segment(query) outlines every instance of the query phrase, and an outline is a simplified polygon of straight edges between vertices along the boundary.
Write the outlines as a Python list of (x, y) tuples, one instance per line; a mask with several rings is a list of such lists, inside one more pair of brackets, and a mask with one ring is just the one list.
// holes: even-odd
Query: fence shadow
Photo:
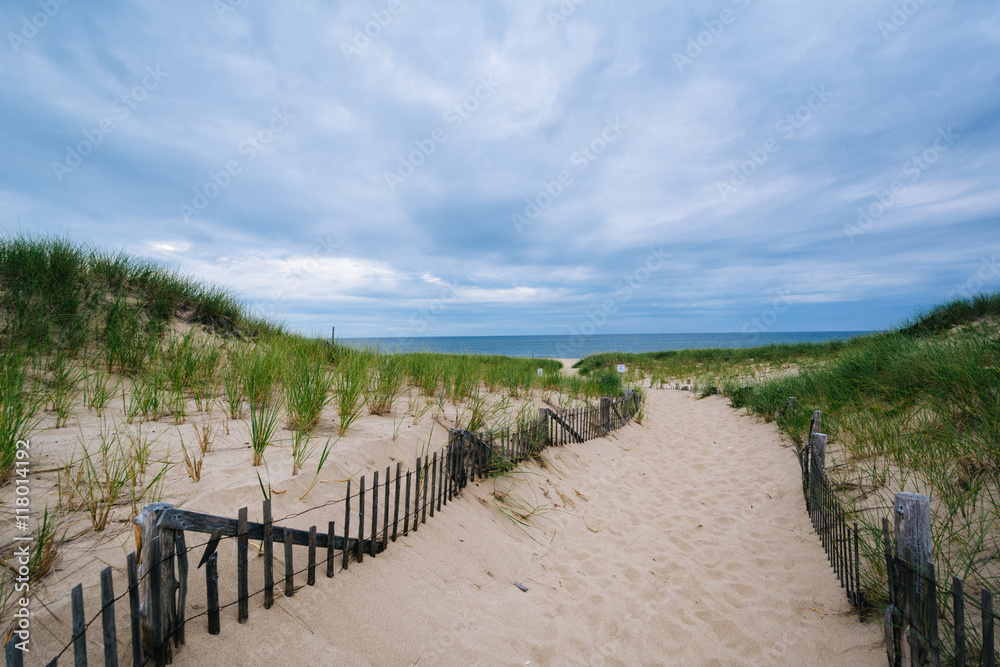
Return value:
[[(186, 630), (197, 620), (206, 623), (209, 635), (221, 634), (223, 612), (235, 606), (237, 623), (249, 622), (250, 600), (260, 597), (266, 610), (273, 606), (275, 585), (285, 597), (292, 597), (303, 585), (315, 586), (318, 571), (329, 578), (383, 552), (402, 535), (408, 535), (445, 508), (467, 484), (509, 469), (551, 447), (598, 438), (629, 424), (641, 407), (643, 397), (640, 391), (627, 390), (622, 398), (602, 398), (599, 405), (567, 410), (541, 409), (537, 417), (510, 429), (476, 432), (452, 428), (447, 444), (430, 455), (417, 457), (414, 468), (403, 471), (402, 463), (347, 482), (344, 497), (277, 520), (272, 517), (270, 498), (262, 501), (260, 521), (250, 521), (248, 507), (239, 509), (236, 519), (186, 510), (164, 503), (149, 504), (135, 520), (143, 535), (140, 548), (126, 556), (126, 578), (116, 595), (112, 566), (104, 569), (100, 576), (98, 611), (87, 618), (84, 586), (78, 583), (71, 591), (72, 636), (46, 665), (55, 667), (72, 652), (73, 665), (84, 666), (95, 656), (88, 656), (88, 632), (99, 622), (104, 665), (166, 665), (185, 643)], [(19, 629), (16, 618), (14, 635), (4, 647), (7, 667), (22, 667), (29, 641), (28, 624)], [(236, 587), (219, 577), (220, 545), (232, 540), (236, 558)], [(321, 533), (316, 525), (304, 530), (278, 524), (300, 515), (324, 510), (330, 516)], [(192, 590), (191, 565), (205, 573), (204, 597), (197, 600), (204, 611), (187, 616)], [(280, 544), (283, 551), (281, 581), (276, 583), (274, 544)], [(252, 565), (249, 557), (251, 541), (262, 557)], [(191, 546), (187, 542), (190, 534), (201, 534), (207, 538)], [(296, 556), (295, 546), (307, 548), (306, 554)], [(251, 592), (251, 576), (262, 584)]]

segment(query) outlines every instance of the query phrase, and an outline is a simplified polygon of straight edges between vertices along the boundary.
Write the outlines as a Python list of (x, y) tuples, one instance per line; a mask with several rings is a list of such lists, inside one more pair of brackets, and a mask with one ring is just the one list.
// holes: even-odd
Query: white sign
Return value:
[(617, 372), (620, 373), (625, 373), (626, 371), (626, 366), (620, 363), (617, 367)]
[(543, 370), (542, 368), (538, 368), (537, 371), (538, 376), (541, 377), (543, 376)]

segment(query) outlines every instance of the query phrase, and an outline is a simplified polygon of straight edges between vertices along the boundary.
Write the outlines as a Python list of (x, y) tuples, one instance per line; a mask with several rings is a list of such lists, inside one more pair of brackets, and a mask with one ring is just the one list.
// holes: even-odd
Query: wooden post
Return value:
[(420, 505), (420, 494), (421, 472), (421, 457), (417, 457), (415, 471), (414, 516), (413, 528), (414, 532), (417, 532), (419, 523)]
[(143, 664), (144, 660), (142, 634), (142, 624), (140, 608), (140, 600), (137, 559), (135, 551), (127, 555), (127, 569), (129, 589), (130, 618), (133, 664), (137, 667)]
[(818, 410), (815, 410), (810, 425), (810, 435), (817, 432), (821, 432), (822, 428), (822, 411)]
[(809, 464), (809, 476), (810, 496), (807, 509), (811, 512), (821, 511), (820, 495), (823, 475), (825, 471), (825, 461), (828, 438), (826, 434), (815, 432), (810, 435)]
[(358, 563), (363, 562), (364, 552), (364, 548), (363, 544), (364, 540), (365, 520), (365, 477), (363, 474), (360, 478), (359, 503), (359, 522), (357, 543), (356, 550), (356, 559)]
[(370, 554), (373, 559), (376, 555), (377, 535), (379, 491), (379, 471), (375, 470), (373, 474), (372, 507), (372, 513), (370, 537)]
[(956, 667), (965, 667), (966, 663), (966, 642), (965, 619), (965, 611), (963, 587), (963, 580), (953, 575), (952, 586), (953, 610), (954, 640), (954, 659)]
[(348, 478), (345, 502), (345, 513), (344, 534), (345, 546), (343, 550), (343, 558), (342, 569), (347, 570), (349, 565), (350, 551), (348, 544), (350, 529), (350, 516), (351, 480)]
[(115, 601), (112, 576), (112, 569), (109, 565), (100, 573), (102, 614), (102, 622), (105, 662), (106, 667), (118, 667), (118, 652), (114, 603)]
[(294, 595), (294, 578), (293, 555), (293, 540), (289, 528), (285, 527), (283, 536), (285, 563), (285, 597), (291, 597)]
[(908, 647), (910, 651), (909, 659), (912, 665), (938, 665), (936, 626), (936, 601), (929, 596), (936, 590), (929, 578), (933, 576), (933, 565), (930, 499), (920, 494), (902, 492), (895, 495), (894, 504), (894, 529), (896, 541), (896, 558), (906, 560), (913, 569), (912, 590), (898, 592), (897, 598), (906, 602), (902, 615), (903, 631), (908, 632), (910, 641), (903, 644), (904, 652)]
[[(174, 630), (175, 592), (175, 582), (173, 570), (173, 558), (175, 551), (175, 531), (158, 525), (161, 514), (174, 506), (167, 503), (153, 503), (145, 506), (139, 516), (135, 518), (135, 524), (139, 526), (141, 535), (138, 576), (140, 584), (140, 609), (144, 654), (153, 656), (158, 661), (169, 661), (172, 657), (170, 646), (160, 646), (157, 642), (157, 636), (167, 643)], [(155, 609), (159, 611), (159, 624), (152, 618)], [(155, 556), (151, 547), (154, 540), (158, 540)], [(153, 571), (156, 575), (154, 584)]]
[(248, 620), (249, 608), (248, 563), (248, 508), (244, 507), (239, 510), (238, 517), (237, 540), (238, 592), (238, 622), (244, 623)]
[(387, 549), (389, 534), (389, 513), (390, 483), (391, 469), (388, 465), (385, 472), (384, 491), (384, 504), (382, 542), (381, 550)]
[[(425, 456), (424, 461), (424, 467), (423, 474), (424, 480), (423, 485), (422, 508), (423, 506), (422, 515), (422, 523), (426, 523), (427, 515), (428, 484), (428, 478), (429, 464)], [(419, 484), (418, 489), (419, 491)]]
[(430, 504), (430, 515), (433, 519), (435, 512), (436, 485), (437, 483), (437, 452), (434, 452), (432, 458), (430, 479), (431, 483)]
[(211, 635), (218, 635), (221, 629), (219, 603), (218, 578), (218, 553), (212, 553), (208, 558), (206, 564), (207, 609), (208, 617), (208, 630)]
[(161, 562), (161, 537), (156, 536), (143, 549), (143, 561), (147, 563), (149, 588), (153, 593), (147, 597), (146, 617), (150, 626), (150, 636), (145, 635), (148, 629), (144, 628), (144, 642), (148, 647), (146, 653), (153, 656), (155, 665), (162, 667), (167, 664), (167, 654), (170, 649), (165, 630), (165, 616), (164, 599), (155, 591), (161, 591), (163, 582)]
[(405, 508), (404, 515), (403, 536), (408, 535), (409, 529), (410, 513), (411, 481), (412, 471), (408, 470), (406, 475)]
[(335, 565), (334, 559), (335, 543), (334, 535), (335, 531), (335, 522), (331, 521), (328, 524), (327, 562), (327, 577), (331, 579), (334, 575)]
[(394, 543), (397, 538), (397, 534), (399, 515), (399, 511), (401, 484), (401, 461), (397, 461), (395, 484), (394, 511), (393, 518), (393, 526), (391, 539)]
[(982, 646), (983, 663), (984, 667), (994, 667), (995, 663), (994, 658), (995, 645), (994, 634), (993, 601), (993, 594), (990, 590), (983, 588), (981, 591), (981, 613), (983, 639)]
[(74, 654), (75, 667), (87, 667), (86, 622), (85, 616), (82, 584), (77, 584), (72, 590), (71, 596), (72, 616), (72, 623)]
[(17, 636), (12, 636), (7, 642), (5, 646), (6, 667), (23, 667), (23, 652), (16, 646), (18, 638)]
[(273, 572), (273, 523), (271, 503), (271, 499), (265, 498), (262, 504), (263, 537), (262, 541), (264, 574), (264, 608), (269, 609), (273, 606), (274, 598), (273, 585), (274, 587)]
[(183, 530), (174, 531), (175, 549), (177, 556), (177, 565), (178, 579), (176, 583), (177, 593), (177, 605), (174, 620), (174, 628), (175, 646), (183, 645), (185, 641), (185, 612), (187, 589), (187, 582), (189, 567), (185, 535)]
[(459, 492), (460, 485), (460, 481), (463, 471), (460, 467), (460, 452), (464, 443), (460, 429), (450, 429), (447, 447), (449, 463), (449, 475), (448, 480), (449, 496), (449, 500), (453, 499), (455, 495)]
[[(317, 546), (317, 533), (316, 526), (311, 526), (309, 530), (308, 559), (307, 585), (311, 586), (315, 585), (316, 556)], [(332, 535), (330, 539), (332, 544)]]
[(446, 486), (445, 486), (447, 477), (446, 473), (447, 467), (447, 458), (446, 454), (447, 450), (447, 444), (441, 451), (438, 492), (438, 511), (442, 510), (442, 506), (447, 504)]

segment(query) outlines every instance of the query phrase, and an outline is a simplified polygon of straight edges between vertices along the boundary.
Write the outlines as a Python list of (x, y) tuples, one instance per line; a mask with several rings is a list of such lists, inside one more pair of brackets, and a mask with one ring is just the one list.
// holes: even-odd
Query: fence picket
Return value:
[(408, 470), (406, 476), (405, 505), (403, 535), (408, 535), (409, 531), (410, 510), (411, 488), (411, 472), (413, 471)]
[(328, 524), (328, 534), (329, 538), (327, 544), (327, 559), (326, 557), (327, 572), (326, 576), (331, 579), (334, 575), (335, 565), (335, 541), (333, 537), (335, 533), (335, 522), (331, 520)]
[(401, 481), (401, 461), (397, 461), (395, 484), (394, 511), (393, 516), (392, 542), (395, 542), (397, 538), (397, 532), (399, 516)]
[(238, 589), (239, 600), (238, 605), (238, 622), (244, 623), (248, 620), (249, 608), (248, 565), (248, 541), (247, 522), (248, 508), (244, 507), (239, 510), (238, 519), (237, 551)]
[(111, 566), (107, 566), (100, 574), (103, 636), (105, 661), (106, 667), (118, 667), (118, 652), (114, 602), (114, 593)]
[(372, 505), (372, 513), (370, 538), (370, 555), (374, 558), (376, 554), (377, 537), (378, 533), (377, 529), (378, 515), (379, 487), (379, 472), (377, 469), (373, 474)]
[(437, 452), (434, 452), (432, 456), (430, 479), (431, 482), (430, 487), (431, 488), (430, 495), (431, 502), (430, 503), (430, 516), (433, 518), (435, 511), (437, 476)]
[(285, 596), (291, 598), (294, 594), (294, 577), (293, 554), (293, 542), (288, 528), (284, 528), (284, 535), (285, 579), (285, 585), (284, 592)]
[[(427, 479), (429, 466), (425, 456), (424, 461), (423, 480), (422, 513), (421, 523), (426, 523), (427, 515), (428, 485), (428, 481)], [(419, 490), (419, 483), (418, 488)]]
[(343, 562), (342, 567), (345, 571), (348, 569), (350, 550), (346, 541), (349, 537), (350, 531), (350, 498), (351, 480), (348, 478), (345, 502), (345, 520), (344, 527), (345, 547), (343, 551)]
[(19, 639), (15, 636), (9, 639), (5, 645), (5, 655), (7, 667), (23, 667), (23, 652), (16, 647), (16, 640)]
[(209, 634), (214, 635), (218, 635), (221, 629), (218, 584), (218, 553), (211, 553), (206, 562), (206, 586), (208, 625)]
[(993, 593), (984, 587), (981, 591), (981, 596), (983, 647), (982, 651), (983, 657), (983, 667), (995, 667), (995, 655), (993, 604)]
[(139, 601), (139, 588), (136, 552), (130, 552), (127, 557), (127, 569), (129, 597), (132, 650), (134, 667), (140, 667), (144, 662)]
[(271, 505), (271, 498), (264, 498), (262, 505), (262, 509), (263, 537), (262, 541), (264, 574), (264, 608), (269, 609), (273, 606), (274, 596), (273, 585), (274, 587), (273, 570), (273, 525)]
[(72, 619), (74, 654), (74, 659), (76, 667), (87, 667), (86, 628), (82, 584), (77, 584), (72, 590), (71, 598), (72, 602)]
[(965, 667), (966, 661), (965, 604), (963, 589), (963, 580), (953, 575), (952, 582), (953, 614), (955, 653), (955, 663), (956, 667)]
[(388, 465), (385, 472), (384, 493), (384, 504), (383, 527), (382, 550), (388, 547), (389, 527), (389, 505), (391, 468)]
[(176, 648), (185, 643), (185, 611), (187, 591), (187, 584), (189, 565), (184, 531), (173, 531), (178, 568), (178, 579), (176, 583), (177, 591), (177, 604), (173, 627)]
[(360, 476), (360, 483), (358, 507), (358, 515), (359, 521), (356, 554), (355, 558), (359, 564), (363, 562), (364, 554), (364, 550), (363, 546), (365, 525), (365, 475)]
[[(309, 530), (308, 561), (307, 585), (311, 586), (315, 586), (316, 555), (317, 547), (316, 526), (311, 526)], [(333, 543), (332, 538), (328, 542)]]

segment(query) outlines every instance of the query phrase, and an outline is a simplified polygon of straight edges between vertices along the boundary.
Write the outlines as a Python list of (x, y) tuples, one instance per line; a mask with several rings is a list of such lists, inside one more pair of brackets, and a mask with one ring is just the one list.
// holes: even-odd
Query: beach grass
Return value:
[[(53, 472), (57, 505), (44, 515), (38, 539), (47, 560), (59, 552), (63, 534), (58, 527), (72, 524), (74, 513), (86, 514), (90, 531), (103, 532), (139, 513), (144, 504), (171, 497), (168, 485), (202, 483), (211, 475), (212, 438), (230, 436), (230, 420), (245, 421), (252, 458), (246, 470), (251, 480), (254, 466), (275, 465), (264, 457), (279, 440), (282, 421), (290, 430), (292, 475), (308, 467), (313, 478), (302, 498), (311, 493), (332, 459), (337, 439), (368, 412), (373, 420), (392, 413), (394, 442), (405, 420), (419, 421), (427, 414), (434, 434), (436, 425), (494, 431), (510, 424), (513, 410), (521, 417), (541, 395), (560, 404), (574, 399), (560, 393), (569, 390), (582, 399), (584, 380), (561, 377), (559, 361), (458, 354), (400, 353), (360, 350), (287, 332), (280, 324), (256, 316), (231, 291), (201, 284), (160, 264), (118, 251), (107, 253), (60, 238), (0, 236), (0, 483), (10, 480), (19, 442), (80, 419), (80, 434), (74, 451)], [(84, 429), (81, 401), (95, 412), (99, 427)], [(226, 411), (220, 423), (211, 417), (216, 402)], [(167, 430), (157, 423), (170, 416), (176, 426)], [(10, 588), (0, 584), (0, 607)], [(185, 428), (194, 428), (195, 441), (181, 434)], [(176, 463), (183, 463), (183, 474), (171, 474)], [(328, 421), (336, 423), (334, 435), (325, 431)], [(398, 397), (407, 396), (405, 411)]]

